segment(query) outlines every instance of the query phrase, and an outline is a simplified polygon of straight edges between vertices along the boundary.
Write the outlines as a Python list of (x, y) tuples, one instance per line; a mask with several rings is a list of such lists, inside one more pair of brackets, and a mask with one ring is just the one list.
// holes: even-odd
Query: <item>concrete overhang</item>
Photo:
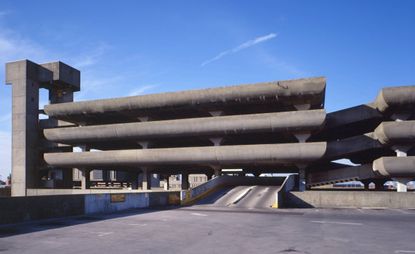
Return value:
[(377, 127), (374, 132), (375, 137), (383, 144), (391, 145), (396, 144), (408, 144), (413, 146), (415, 142), (415, 120), (410, 121), (405, 121), (383, 122)]
[(221, 137), (229, 135), (256, 133), (262, 133), (281, 132), (290, 133), (315, 132), (322, 128), (324, 124), (326, 115), (324, 110), (310, 110), (308, 111), (300, 111), (243, 115), (197, 118), (174, 120), (113, 124), (92, 126), (59, 128), (47, 129), (43, 131), (46, 139), (54, 142), (74, 144), (103, 141), (107, 142), (117, 140), (128, 140), (145, 141), (162, 138), (199, 137), (203, 136), (208, 137)]
[(382, 112), (400, 110), (404, 109), (408, 109), (412, 110), (415, 105), (415, 86), (401, 86), (399, 87), (393, 87), (383, 88), (378, 95), (374, 103), (377, 109)]
[(406, 157), (382, 157), (378, 159), (373, 162), (373, 171), (377, 174), (381, 176), (394, 177), (415, 177), (415, 156), (410, 156)]
[[(282, 81), (243, 85), (177, 92), (173, 92), (109, 99), (87, 101), (45, 105), (45, 112), (48, 116), (71, 122), (88, 122), (101, 121), (103, 117), (123, 117), (129, 119), (125, 116), (135, 117), (144, 116), (149, 117), (156, 112), (168, 111), (172, 112), (195, 108), (197, 106), (198, 110), (210, 111), (231, 109), (236, 110), (244, 105), (248, 108), (260, 105), (279, 105), (281, 112), (288, 107), (294, 108), (297, 107), (301, 108), (305, 105), (312, 109), (319, 109), (323, 108), (324, 104), (326, 81), (324, 77)], [(278, 111), (275, 107), (272, 111)], [(173, 113), (170, 117), (175, 118)]]
[(171, 166), (180, 165), (186, 166), (215, 165), (233, 167), (253, 166), (264, 165), (282, 165), (304, 163), (311, 162), (322, 158), (326, 152), (326, 142), (319, 142), (317, 143), (270, 144), (262, 145), (222, 146), (212, 147), (169, 148), (157, 149), (122, 150), (91, 152), (65, 153), (48, 153), (44, 154), (44, 160), (47, 165), (54, 167), (80, 168), (84, 167), (133, 166), (137, 167), (171, 165)]
[(41, 64), (41, 66), (53, 72), (53, 85), (58, 85), (62, 87), (70, 90), (74, 92), (79, 91), (80, 91), (80, 71), (62, 62), (58, 61), (57, 62), (53, 62)]

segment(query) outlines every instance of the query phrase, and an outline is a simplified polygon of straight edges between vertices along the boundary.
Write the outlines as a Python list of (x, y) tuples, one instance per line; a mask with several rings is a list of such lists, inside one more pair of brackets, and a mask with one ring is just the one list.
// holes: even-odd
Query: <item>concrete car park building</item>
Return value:
[[(321, 77), (165, 93), (77, 102), (73, 102), (73, 94), (81, 90), (79, 71), (61, 62), (39, 64), (25, 60), (6, 64), (6, 83), (11, 85), (13, 98), (12, 183), (12, 196), (32, 195), (30, 191), (47, 187), (65, 189), (79, 188), (86, 191), (96, 179), (104, 189), (116, 184), (135, 189), (148, 190), (159, 184), (159, 179), (168, 179), (173, 175), (180, 175), (181, 189), (189, 189), (189, 174), (201, 174), (208, 179), (222, 174), (222, 168), (241, 168), (243, 173), (258, 176), (262, 173), (298, 173), (297, 189), (302, 190), (320, 185), (351, 181), (360, 181), (367, 185), (373, 182), (377, 186), (382, 186), (388, 180), (398, 181), (398, 191), (406, 191), (406, 183), (415, 178), (415, 86), (383, 88), (373, 102), (330, 113), (324, 111), (326, 80)], [(39, 110), (39, 89), (47, 89), (50, 104)], [(355, 164), (349, 165), (338, 163), (338, 159), (347, 159)], [(47, 115), (47, 119), (39, 119), (39, 114)]]

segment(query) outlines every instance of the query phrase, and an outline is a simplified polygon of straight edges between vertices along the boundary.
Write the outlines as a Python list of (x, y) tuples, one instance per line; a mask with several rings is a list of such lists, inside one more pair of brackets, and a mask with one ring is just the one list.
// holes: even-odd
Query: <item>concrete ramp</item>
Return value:
[(182, 191), (182, 205), (195, 205), (215, 207), (255, 208), (270, 208), (276, 201), (278, 193), (282, 184), (284, 183), (285, 177), (251, 177), (229, 176), (221, 176), (211, 180), (204, 184), (186, 191)]
[(222, 188), (196, 203), (195, 205), (205, 205), (215, 207), (222, 207), (245, 208), (270, 208), (274, 205), (278, 191), (280, 188), (280, 186), (259, 186), (256, 185), (252, 186), (244, 186), (226, 187)]

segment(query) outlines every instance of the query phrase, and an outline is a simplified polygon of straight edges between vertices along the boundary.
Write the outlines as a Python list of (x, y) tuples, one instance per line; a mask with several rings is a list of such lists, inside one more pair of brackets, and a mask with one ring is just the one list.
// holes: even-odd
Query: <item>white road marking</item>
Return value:
[(145, 226), (148, 224), (136, 224), (132, 223), (134, 224), (129, 224), (127, 225), (134, 226)]
[(397, 250), (393, 253), (415, 253), (415, 250)]
[(398, 209), (394, 210), (396, 211), (404, 214), (411, 214), (411, 213), (404, 210)]
[(99, 235), (97, 236), (102, 237), (108, 235), (113, 234), (113, 232), (101, 232), (97, 234)]
[(208, 216), (206, 214), (196, 213), (191, 213), (191, 215), (198, 216), (202, 216), (203, 217)]
[(329, 224), (346, 225), (350, 225), (359, 226), (363, 225), (362, 223), (346, 222), (330, 221), (311, 221), (312, 223)]

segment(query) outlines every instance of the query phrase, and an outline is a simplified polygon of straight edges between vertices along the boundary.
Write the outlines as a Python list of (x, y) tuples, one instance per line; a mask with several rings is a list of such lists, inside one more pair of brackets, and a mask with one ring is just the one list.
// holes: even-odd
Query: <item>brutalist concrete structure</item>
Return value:
[[(97, 169), (111, 181), (121, 177), (133, 189), (150, 189), (154, 174), (167, 179), (169, 175), (182, 174), (182, 188), (188, 188), (188, 174), (204, 174), (210, 177), (221, 174), (223, 168), (242, 168), (241, 174), (282, 173), (298, 173), (298, 188), (302, 190), (318, 185), (359, 179), (365, 183), (375, 182), (378, 186), (390, 178), (400, 183), (398, 190), (405, 191), (406, 182), (415, 177), (414, 153), (415, 121), (415, 86), (384, 88), (372, 103), (330, 113), (324, 111), (326, 79), (322, 77), (205, 89), (100, 100), (73, 102), (73, 93), (80, 90), (80, 71), (60, 62), (38, 64), (25, 60), (6, 64), (6, 83), (11, 84), (13, 91), (13, 196), (25, 196), (28, 189), (46, 188), (43, 177), (53, 170), (62, 172), (61, 188), (73, 188), (75, 184), (73, 176), (77, 171), (81, 176), (81, 188), (87, 190), (91, 184), (90, 172)], [(50, 104), (46, 106), (43, 111), (39, 109), (39, 91), (42, 87), (49, 91)], [(354, 166), (337, 163), (337, 159), (350, 159)], [(48, 119), (39, 120), (39, 113), (46, 114)], [(75, 152), (73, 147), (79, 147), (82, 152)]]

